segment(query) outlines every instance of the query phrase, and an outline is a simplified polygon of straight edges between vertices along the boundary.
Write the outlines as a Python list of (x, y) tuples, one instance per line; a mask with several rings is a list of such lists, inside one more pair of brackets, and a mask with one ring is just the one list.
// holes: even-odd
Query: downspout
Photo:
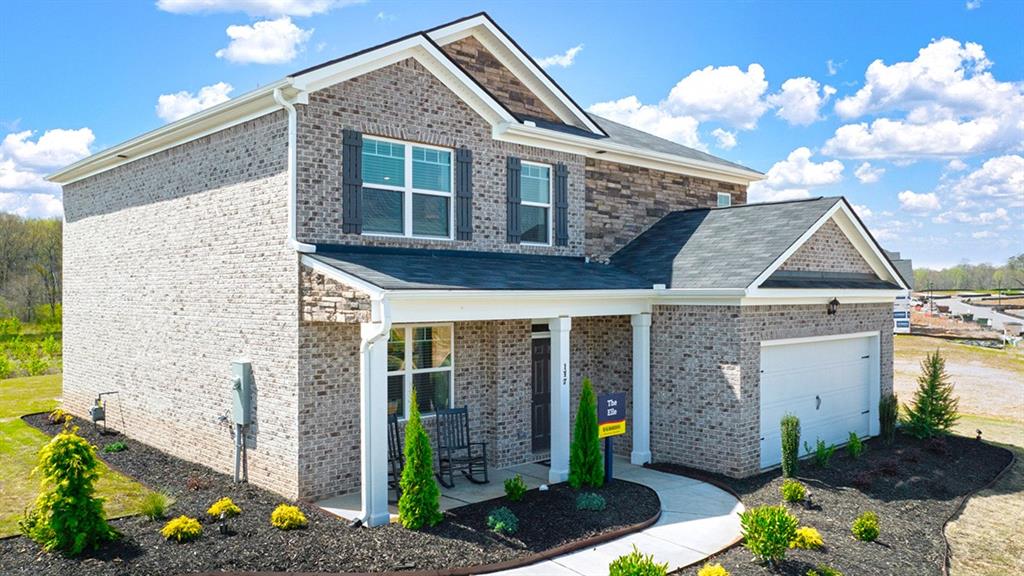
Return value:
[[(361, 419), (366, 422), (364, 414), (368, 414), (371, 408), (369, 401), (373, 367), (370, 355), (370, 347), (381, 340), (391, 332), (392, 320), (390, 303), (387, 297), (387, 291), (380, 295), (379, 306), (380, 330), (368, 338), (364, 337), (361, 341), (360, 356), (362, 369), (364, 372), (361, 384)], [(369, 525), (369, 512), (366, 505), (366, 499), (361, 497), (361, 506), (360, 517), (356, 520), (355, 525)], [(369, 474), (368, 460), (366, 453), (361, 453), (361, 482), (365, 484), (368, 480)], [(366, 439), (362, 438), (361, 445), (366, 446)], [(365, 494), (365, 487), (363, 487), (361, 492)]]
[(297, 176), (296, 172), (297, 156), (297, 111), (293, 103), (284, 98), (282, 87), (274, 88), (273, 95), (275, 102), (284, 108), (288, 114), (288, 153), (287, 162), (289, 197), (288, 204), (288, 234), (287, 243), (289, 247), (303, 253), (315, 253), (315, 245), (298, 242), (296, 237), (297, 223)]

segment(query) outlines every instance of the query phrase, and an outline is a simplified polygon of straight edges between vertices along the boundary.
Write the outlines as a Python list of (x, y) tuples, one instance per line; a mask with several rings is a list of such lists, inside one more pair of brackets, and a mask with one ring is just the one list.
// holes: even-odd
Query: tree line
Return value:
[(971, 264), (963, 263), (949, 268), (938, 270), (919, 268), (914, 268), (915, 287), (918, 291), (933, 290), (982, 290), (1007, 289), (1024, 290), (1024, 253), (1009, 258), (1006, 264), (999, 266), (988, 264)]
[(28, 219), (12, 214), (0, 213), (0, 317), (17, 317), (23, 322), (33, 322), (59, 319), (62, 289), (62, 221), (57, 219)]

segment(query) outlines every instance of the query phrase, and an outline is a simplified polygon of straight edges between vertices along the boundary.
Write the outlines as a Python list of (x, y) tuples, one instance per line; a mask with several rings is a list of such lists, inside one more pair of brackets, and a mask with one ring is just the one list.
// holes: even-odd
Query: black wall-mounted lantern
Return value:
[(827, 315), (835, 315), (839, 306), (840, 302), (835, 298), (828, 302), (827, 307)]

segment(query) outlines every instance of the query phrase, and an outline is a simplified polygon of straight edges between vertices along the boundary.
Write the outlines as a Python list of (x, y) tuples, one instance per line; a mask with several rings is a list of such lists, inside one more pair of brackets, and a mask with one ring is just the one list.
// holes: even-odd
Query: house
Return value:
[(550, 460), (550, 481), (566, 479), (572, 417), (582, 377), (591, 376), (598, 391), (626, 392), (628, 427), (616, 448), (636, 462), (669, 461), (741, 478), (779, 462), (778, 421), (785, 411), (801, 416), (805, 439), (843, 442), (851, 430), (864, 437), (878, 432), (877, 399), (892, 388), (892, 306), (905, 282), (842, 197), (746, 206), (746, 188), (761, 173), (584, 112), (487, 14), (478, 14), (315, 66), (81, 160), (50, 177), (65, 189), (64, 400), (69, 411), (84, 416), (99, 392), (120, 391), (107, 407), (130, 436), (169, 452), (226, 471), (232, 470), (231, 361), (250, 361), (254, 383), (253, 423), (245, 428), (249, 480), (291, 498), (315, 499), (361, 490), (364, 516), (371, 525), (387, 521), (387, 414), (405, 415), (413, 388), (427, 420), (436, 407), (468, 405), (476, 439), (486, 440), (492, 467)]
[(910, 313), (914, 287), (914, 278), (912, 260), (908, 258), (903, 260), (899, 252), (885, 250), (884, 252), (906, 283), (907, 289), (894, 299), (893, 323), (894, 333), (910, 334), (911, 330), (911, 317)]

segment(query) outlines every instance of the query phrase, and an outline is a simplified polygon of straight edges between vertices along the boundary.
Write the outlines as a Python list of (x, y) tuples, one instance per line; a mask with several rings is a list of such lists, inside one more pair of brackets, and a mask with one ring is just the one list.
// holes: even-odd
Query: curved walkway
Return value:
[(741, 533), (738, 514), (744, 510), (743, 505), (732, 495), (708, 483), (685, 477), (661, 472), (616, 461), (615, 477), (645, 485), (655, 490), (661, 502), (661, 516), (655, 524), (643, 530), (594, 547), (512, 570), (493, 573), (504, 576), (592, 576), (608, 573), (608, 565), (615, 559), (632, 551), (634, 544), (643, 554), (653, 554), (655, 561), (669, 563), (668, 572), (698, 562), (739, 540)]

